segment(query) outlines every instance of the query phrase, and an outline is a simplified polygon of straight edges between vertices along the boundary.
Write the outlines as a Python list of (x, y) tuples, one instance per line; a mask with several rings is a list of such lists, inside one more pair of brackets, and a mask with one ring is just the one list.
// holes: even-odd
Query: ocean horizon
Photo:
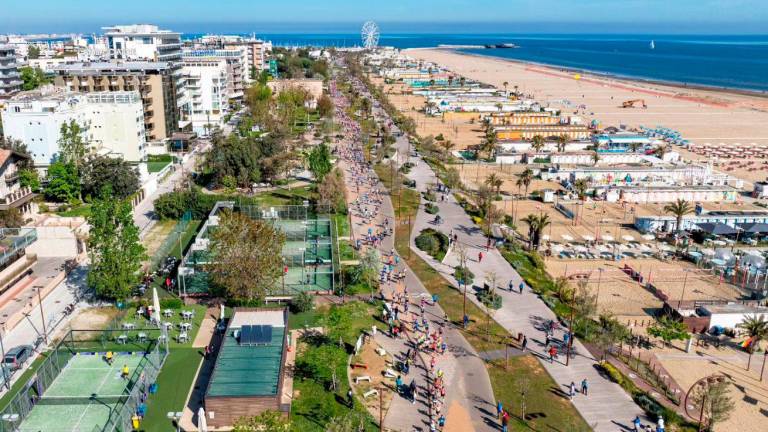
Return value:
[[(519, 48), (459, 49), (460, 52), (505, 59), (536, 63), (594, 73), (634, 79), (648, 80), (707, 87), (768, 92), (768, 35), (714, 35), (564, 34), (520, 34), (504, 33), (458, 34), (391, 33), (381, 35), (379, 45), (402, 49), (413, 48), (433, 48), (442, 45), (464, 45), (515, 44)], [(271, 41), (277, 46), (355, 47), (360, 45), (360, 35), (351, 33), (257, 33), (258, 37)], [(186, 40), (198, 37), (205, 33), (188, 33), (183, 36)]]

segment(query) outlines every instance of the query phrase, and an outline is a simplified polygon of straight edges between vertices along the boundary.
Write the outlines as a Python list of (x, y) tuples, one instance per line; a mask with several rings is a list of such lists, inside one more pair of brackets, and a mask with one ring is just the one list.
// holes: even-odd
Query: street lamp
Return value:
[(182, 418), (183, 412), (168, 412), (167, 414), (167, 418), (172, 421), (173, 425), (174, 423), (176, 427), (176, 432), (180, 432), (181, 431), (180, 424), (180, 419)]

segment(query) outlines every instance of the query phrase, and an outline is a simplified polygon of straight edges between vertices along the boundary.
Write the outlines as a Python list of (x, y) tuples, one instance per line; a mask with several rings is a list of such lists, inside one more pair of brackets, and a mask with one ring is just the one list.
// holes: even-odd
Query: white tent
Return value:
[(151, 319), (153, 321), (157, 324), (160, 325), (161, 321), (160, 315), (161, 311), (160, 310), (160, 304), (158, 295), (156, 287), (154, 288), (153, 289), (153, 313)]
[(208, 431), (207, 424), (206, 415), (205, 411), (203, 407), (200, 407), (198, 411), (198, 432), (206, 432)]

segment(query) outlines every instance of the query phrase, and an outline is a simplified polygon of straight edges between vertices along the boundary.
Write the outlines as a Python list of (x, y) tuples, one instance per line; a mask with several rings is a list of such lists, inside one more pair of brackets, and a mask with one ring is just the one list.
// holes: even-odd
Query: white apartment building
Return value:
[(19, 74), (15, 51), (13, 46), (5, 44), (0, 40), (0, 99), (8, 98), (20, 91), (22, 82)]
[(245, 38), (241, 36), (229, 35), (207, 35), (202, 37), (194, 44), (196, 48), (212, 48), (230, 50), (234, 49), (243, 50), (245, 56), (245, 60), (243, 64), (245, 83), (251, 82), (251, 71), (254, 70), (257, 74), (264, 70), (269, 68), (268, 60), (268, 56), (272, 49), (272, 43), (256, 38), (255, 35), (250, 38)]
[(226, 95), (228, 99), (241, 99), (244, 94), (247, 74), (248, 74), (246, 65), (247, 59), (247, 52), (243, 47), (236, 49), (204, 49), (184, 50), (183, 54), (183, 58), (185, 62), (195, 59), (208, 60), (225, 60), (227, 69), (227, 84)]
[(90, 144), (93, 152), (114, 157), (120, 157), (130, 162), (145, 161), (146, 144), (142, 100), (137, 91), (78, 93), (65, 93), (59, 89), (53, 92), (35, 91), (22, 93), (7, 101), (1, 114), (6, 136), (23, 142), (27, 145), (36, 167), (43, 170), (54, 161), (60, 151), (59, 144), (61, 126), (74, 120), (83, 128), (86, 141)]
[(184, 80), (181, 70), (182, 62), (182, 45), (180, 33), (161, 29), (157, 26), (145, 24), (135, 24), (109, 27), (103, 28), (109, 54), (109, 58), (133, 61), (148, 61), (167, 62), (171, 65), (175, 79), (175, 87), (177, 106), (182, 112), (187, 113), (189, 108), (185, 99)]
[(227, 62), (224, 58), (198, 57), (184, 57), (183, 72), (185, 78), (190, 110), (190, 118), (194, 132), (202, 136), (208, 136), (212, 128), (222, 123), (224, 117), (228, 111), (227, 82)]

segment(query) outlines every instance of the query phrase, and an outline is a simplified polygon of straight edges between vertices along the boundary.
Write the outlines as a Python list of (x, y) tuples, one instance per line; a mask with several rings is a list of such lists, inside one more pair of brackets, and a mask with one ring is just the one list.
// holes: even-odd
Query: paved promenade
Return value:
[[(522, 294), (507, 291), (508, 282), (512, 281), (514, 287), (518, 287), (522, 279), (495, 248), (486, 252), (486, 238), (450, 193), (442, 203), (438, 198), (439, 214), (444, 221), (439, 225), (432, 224), (434, 216), (425, 212), (422, 205), (416, 218), (411, 238), (411, 248), (454, 285), (459, 287), (452, 275), (453, 269), (459, 263), (455, 250), (445, 258), (444, 263), (438, 262), (415, 247), (413, 240), (421, 230), (429, 227), (444, 232), (457, 234), (458, 242), (464, 245), (469, 253), (468, 267), (475, 274), (475, 284), (482, 284), (489, 273), (495, 272), (501, 287), (496, 291), (503, 297), (503, 307), (494, 314), (494, 319), (514, 336), (520, 331), (528, 337), (528, 346), (538, 357), (565, 395), (571, 382), (578, 386), (585, 377), (589, 384), (589, 396), (576, 395), (573, 404), (592, 428), (597, 431), (612, 431), (631, 430), (633, 417), (644, 413), (619, 386), (600, 375), (596, 367), (596, 361), (578, 340), (574, 342), (570, 366), (564, 366), (565, 357), (563, 352), (554, 363), (550, 363), (544, 352), (545, 334), (542, 329), (546, 322), (555, 318), (554, 314), (527, 286)], [(411, 162), (416, 164), (408, 177), (416, 181), (418, 190), (423, 191), (438, 181), (434, 173), (424, 161), (411, 158)], [(400, 155), (406, 155), (407, 143), (398, 142)], [(473, 295), (467, 297), (480, 306), (480, 301)], [(562, 339), (563, 331), (556, 331), (555, 338)], [(481, 262), (477, 259), (480, 252), (484, 255)]]

